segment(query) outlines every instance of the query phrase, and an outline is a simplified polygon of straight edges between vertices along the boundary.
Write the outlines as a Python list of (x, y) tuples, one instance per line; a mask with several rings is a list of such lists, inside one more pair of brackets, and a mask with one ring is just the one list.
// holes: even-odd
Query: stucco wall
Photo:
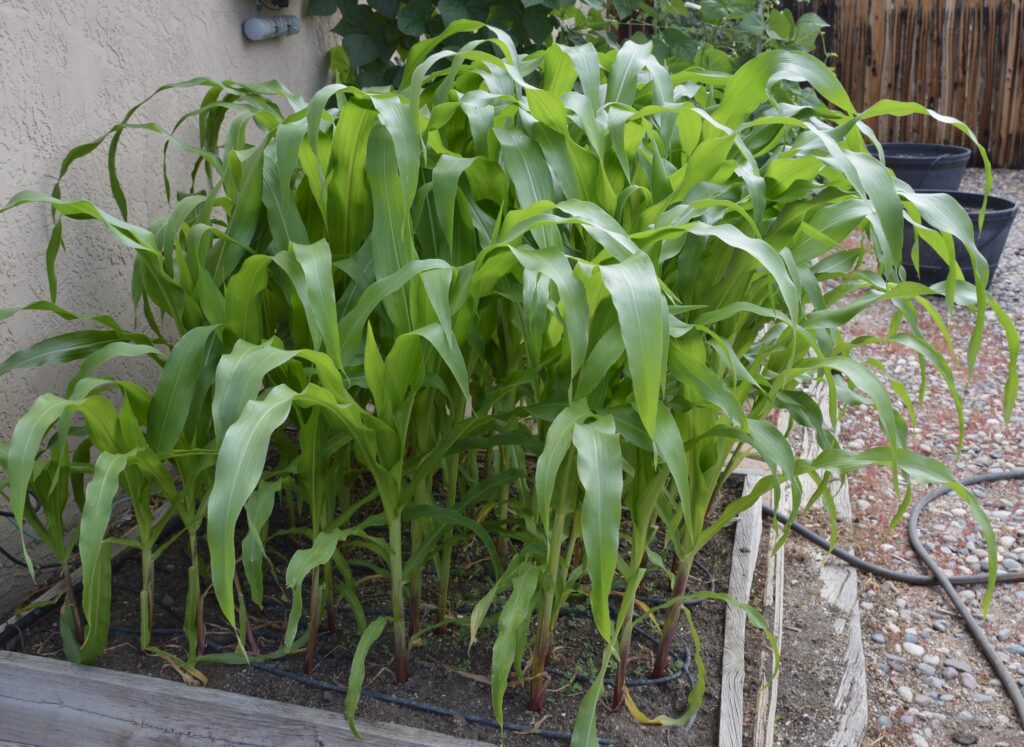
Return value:
[[(137, 0), (116, 3), (97, 0), (0, 0), (0, 204), (25, 187), (49, 191), (67, 149), (99, 136), (160, 84), (202, 76), (243, 81), (279, 80), (296, 93), (307, 96), (327, 81), (326, 52), (336, 41), (329, 18), (303, 19), (303, 31), (295, 36), (252, 44), (240, 32), (242, 20), (257, 13), (255, 0)], [(68, 251), (61, 257), (59, 303), (80, 313), (110, 313), (128, 325), (134, 318), (128, 303), (131, 254), (94, 225), (68, 221), (65, 230)], [(48, 296), (44, 257), (50, 226), (49, 212), (33, 205), (0, 215), (0, 308), (17, 307)], [(161, 142), (154, 135), (133, 132), (125, 137), (118, 170), (130, 202), (129, 220), (145, 225), (167, 208), (161, 190)], [(60, 366), (10, 374), (0, 379), (0, 439), (7, 440), (15, 422), (35, 397), (46, 391), (62, 391), (70, 373)], [(36, 311), (0, 323), (0, 360), (35, 340), (75, 327)], [(65, 181), (64, 195), (90, 198), (114, 213), (108, 187), (104, 154), (96, 153), (75, 168)], [(176, 116), (195, 107), (200, 93), (171, 92), (143, 109), (138, 118), (173, 125)], [(26, 576), (0, 556), (0, 615), (6, 614), (29, 588)], [(114, 375), (153, 376), (145, 363), (105, 369)], [(9, 523), (0, 518), (0, 544), (10, 550), (19, 546)], [(289, 13), (300, 15), (304, 0), (292, 0)], [(183, 173), (183, 160), (174, 171)]]

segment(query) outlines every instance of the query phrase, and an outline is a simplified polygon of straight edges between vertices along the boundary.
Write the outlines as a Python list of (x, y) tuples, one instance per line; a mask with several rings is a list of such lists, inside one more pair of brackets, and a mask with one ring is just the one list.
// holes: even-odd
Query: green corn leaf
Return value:
[(361, 739), (355, 723), (355, 715), (365, 676), (365, 660), (370, 648), (383, 632), (385, 626), (389, 620), (385, 617), (378, 617), (368, 626), (361, 636), (354, 653), (348, 679), (348, 688), (345, 698), (345, 709), (347, 722), (352, 732), (357, 738)]
[(604, 679), (610, 662), (612, 650), (610, 645), (605, 647), (600, 666), (580, 705), (574, 725), (571, 742), (571, 747), (595, 747), (599, 744), (597, 731), (596, 718), (597, 708), (601, 697), (605, 689)]
[(83, 331), (66, 333), (47, 338), (12, 354), (0, 366), (0, 376), (17, 369), (27, 369), (55, 363), (64, 363), (85, 358), (113, 342), (124, 341), (126, 336), (110, 330), (85, 330)]
[(314, 347), (323, 346), (328, 355), (339, 365), (341, 360), (341, 346), (332, 273), (331, 251), (327, 240), (321, 240), (313, 244), (290, 244), (288, 252), (282, 252), (274, 257), (274, 261), (282, 267), (288, 275), (298, 295), (310, 325)]
[(584, 288), (575, 276), (569, 263), (562, 251), (554, 247), (538, 250), (512, 247), (512, 252), (523, 268), (543, 275), (556, 284), (564, 311), (569, 342), (573, 375), (582, 367), (588, 344), (589, 311)]
[(239, 271), (231, 277), (227, 284), (225, 292), (225, 317), (224, 321), (226, 329), (240, 339), (256, 344), (263, 339), (263, 321), (260, 314), (261, 308), (258, 297), (268, 286), (268, 267), (273, 259), (267, 255), (252, 255), (243, 262)]
[(638, 252), (621, 263), (601, 265), (601, 276), (610, 294), (617, 313), (635, 393), (637, 411), (649, 434), (654, 435), (659, 397), (664, 384), (668, 347), (667, 305), (653, 265), (647, 255)]
[(246, 404), (257, 396), (262, 388), (264, 377), (271, 371), (285, 364), (295, 356), (296, 352), (282, 350), (267, 343), (257, 346), (240, 339), (229, 354), (222, 357), (218, 363), (215, 379), (215, 393), (212, 405), (212, 417), (218, 439), (223, 439), (229, 426), (237, 420)]
[(158, 360), (162, 358), (158, 350), (151, 345), (118, 341), (108, 344), (94, 351), (83, 359), (76, 374), (69, 381), (67, 389), (69, 393), (74, 391), (80, 381), (89, 377), (102, 365), (116, 358), (128, 358), (146, 355)]
[(208, 501), (207, 538), (210, 554), (210, 567), (215, 594), (222, 612), (231, 624), (235, 624), (233, 581), (235, 569), (235, 526), (245, 503), (258, 484), (265, 464), (270, 435), (286, 420), (296, 393), (284, 385), (280, 385), (269, 391), (262, 400), (250, 400), (244, 406), (238, 418), (226, 429), (218, 455), (214, 482)]
[(521, 642), (525, 637), (530, 620), (531, 602), (537, 587), (540, 573), (540, 569), (532, 565), (521, 569), (512, 582), (512, 591), (499, 616), (497, 637), (492, 652), (491, 692), (492, 708), (499, 725), (503, 725), (503, 699), (507, 688), (509, 675), (514, 661), (521, 651)]
[(629, 106), (633, 104), (638, 87), (637, 81), (640, 70), (644, 67), (651, 54), (652, 48), (652, 43), (638, 44), (627, 40), (616, 56), (609, 74), (608, 86), (606, 99), (607, 103), (616, 102)]
[(197, 388), (202, 379), (198, 373), (202, 368), (211, 347), (219, 347), (219, 341), (213, 336), (216, 329), (213, 325), (191, 329), (176, 344), (157, 382), (149, 412), (149, 426), (146, 437), (154, 451), (161, 454), (168, 452), (175, 446), (182, 432), (194, 401)]
[(274, 508), (276, 495), (280, 488), (280, 482), (264, 482), (257, 487), (252, 496), (245, 504), (248, 530), (241, 544), (243, 567), (253, 601), (258, 607), (263, 605), (263, 561), (266, 555), (262, 536), (267, 526)]
[(550, 506), (555, 490), (555, 484), (558, 473), (571, 446), (575, 426), (591, 414), (584, 401), (576, 401), (560, 412), (554, 419), (548, 431), (543, 450), (537, 461), (535, 487), (538, 505), (537, 512), (540, 516), (547, 532), (550, 520)]
[(29, 572), (34, 574), (34, 568), (25, 546), (23, 521), (28, 489), (32, 478), (37, 456), (44, 436), (71, 403), (53, 394), (44, 394), (35, 400), (27, 413), (19, 419), (14, 428), (7, 455), (6, 468), (10, 489), (8, 500), (16, 523), (21, 533), (23, 552)]
[(110, 545), (104, 538), (110, 522), (114, 497), (118, 488), (120, 475), (133, 454), (113, 454), (105, 452), (98, 457), (94, 475), (86, 489), (84, 506), (80, 523), (79, 550), (82, 567), (82, 608), (87, 624), (84, 641), (79, 652), (81, 663), (92, 663), (106, 648), (110, 616), (111, 588)]
[[(372, 249), (375, 276), (378, 280), (392, 275), (416, 258), (412, 244), (412, 229), (409, 213), (409, 207), (404, 196), (393, 139), (386, 128), (379, 124), (371, 132), (368, 145), (367, 172), (373, 208), (373, 227), (369, 239)], [(389, 296), (384, 299), (384, 305), (395, 324), (404, 331), (408, 331), (413, 327), (408, 300), (403, 296)]]
[(584, 497), (581, 509), (582, 517), (582, 533), (591, 585), (590, 601), (596, 627), (608, 643), (613, 642), (609, 607), (609, 599), (618, 559), (619, 528), (622, 517), (623, 475), (622, 456), (614, 421), (609, 416), (602, 416), (588, 423), (576, 423), (573, 432), (573, 442), (577, 452), (577, 467), (580, 481), (584, 488)]

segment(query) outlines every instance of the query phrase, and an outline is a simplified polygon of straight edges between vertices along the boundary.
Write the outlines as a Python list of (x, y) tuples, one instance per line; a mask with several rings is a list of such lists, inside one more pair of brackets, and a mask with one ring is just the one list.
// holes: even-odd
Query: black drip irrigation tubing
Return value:
[[(922, 512), (931, 502), (950, 493), (951, 489), (943, 486), (930, 491), (913, 506), (908, 519), (908, 539), (914, 552), (932, 575), (910, 574), (892, 570), (866, 561), (838, 548), (831, 548), (828, 541), (795, 521), (791, 523), (792, 530), (851, 566), (875, 576), (903, 584), (925, 586), (940, 586), (958, 613), (969, 633), (997, 676), (1013, 706), (1020, 724), (1024, 727), (1024, 695), (973, 615), (958, 595), (954, 587), (960, 585), (986, 585), (990, 577), (986, 574), (958, 575), (951, 576), (945, 573), (924, 546), (920, 538), (919, 519)], [(1024, 480), (1024, 470), (980, 473), (963, 480), (965, 486), (999, 481)], [(1024, 572), (998, 573), (995, 578), (997, 584), (1024, 582)], [(765, 505), (761, 508), (763, 515), (788, 523), (789, 517)]]
[[(493, 718), (364, 688), (360, 691), (362, 697), (448, 718), (462, 719), (468, 722), (497, 729), (538, 736), (564, 742), (572, 741), (572, 733), (536, 728), (530, 725), (505, 722), (504, 727)], [(262, 661), (252, 661), (247, 665), (256, 670), (324, 691), (348, 694), (347, 686), (283, 669)], [(627, 686), (640, 687), (661, 685), (685, 676), (691, 689), (697, 682), (690, 669), (692, 650), (684, 644), (683, 655), (674, 650), (670, 651), (671, 658), (679, 665), (678, 669), (661, 678), (626, 679)], [(546, 667), (546, 672), (554, 676), (571, 677), (576, 683), (589, 684), (595, 681), (593, 677)], [(178, 628), (152, 628), (151, 633), (156, 636), (179, 636), (183, 631)], [(634, 633), (655, 646), (660, 642), (656, 636), (641, 628), (635, 628)], [(207, 631), (206, 647), (219, 651), (225, 651), (230, 648), (211, 639), (213, 632)], [(155, 605), (177, 620), (183, 620), (179, 611), (156, 600)], [(110, 631), (118, 634), (139, 635), (139, 628), (111, 626)], [(255, 636), (267, 638), (282, 638), (283, 634), (278, 631), (253, 630)], [(122, 584), (113, 584), (112, 588), (138, 594), (138, 589)], [(598, 744), (615, 745), (616, 740), (599, 737)], [(614, 678), (604, 678), (604, 685), (614, 685)], [(689, 729), (696, 716), (682, 728)]]

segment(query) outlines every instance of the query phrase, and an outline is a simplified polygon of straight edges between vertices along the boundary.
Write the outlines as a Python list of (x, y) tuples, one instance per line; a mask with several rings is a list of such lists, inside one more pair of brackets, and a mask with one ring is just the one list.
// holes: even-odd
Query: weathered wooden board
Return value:
[(482, 747), (482, 743), (397, 725), (358, 724), (364, 742), (352, 736), (341, 714), (141, 676), (82, 666), (58, 660), (0, 651), (0, 747), (71, 747), (128, 745), (135, 747), (353, 747), (368, 745), (399, 747)]
[[(829, 747), (843, 747), (861, 742), (866, 731), (868, 717), (865, 662), (858, 601), (858, 575), (854, 568), (838, 561), (832, 560), (820, 566), (822, 585), (820, 593), (825, 600), (842, 612), (836, 617), (835, 628), (837, 640), (846, 642), (842, 676), (833, 700), (840, 717)], [(847, 486), (843, 485), (835, 494), (835, 504), (840, 521), (851, 521), (852, 515)]]
[[(843, 747), (861, 743), (867, 727), (867, 700), (865, 664), (859, 612), (857, 571), (851, 567), (835, 559), (817, 563), (817, 582), (790, 588), (789, 594), (806, 595), (813, 594), (826, 603), (834, 616), (835, 659), (839, 669), (836, 688), (832, 694), (832, 711), (820, 717), (832, 719), (829, 747)], [(781, 743), (786, 743), (785, 724), (776, 724), (775, 713), (779, 689), (777, 680), (771, 686), (765, 703), (760, 703), (754, 744), (758, 747), (770, 747), (776, 739)], [(769, 562), (768, 574), (775, 577), (770, 590), (774, 595), (773, 631), (781, 644), (785, 611), (782, 597), (784, 582), (784, 551), (780, 550)], [(832, 489), (837, 519), (840, 523), (852, 522), (852, 509), (846, 485), (833, 484)], [(811, 431), (800, 428), (793, 448), (798, 457), (809, 461), (821, 453)], [(823, 412), (828, 412), (827, 391), (823, 386), (811, 391)], [(788, 513), (792, 498), (791, 490), (784, 486), (781, 510)], [(805, 497), (813, 492), (814, 484), (810, 478), (805, 478), (802, 485)], [(820, 505), (808, 510), (812, 513), (823, 511)], [(771, 543), (777, 539), (772, 531)]]
[[(779, 677), (772, 677), (772, 652), (762, 649), (757, 670), (753, 674), (759, 685), (755, 708), (754, 731), (752, 743), (755, 747), (772, 747), (775, 743), (775, 716), (778, 697)], [(771, 611), (771, 617), (767, 620), (781, 655), (783, 650), (784, 572), (785, 548), (781, 548), (776, 552), (771, 552), (779, 538), (782, 528), (773, 526), (768, 532), (766, 540), (769, 551), (765, 576), (765, 585), (763, 606), (765, 611)], [(787, 514), (792, 505), (792, 494), (788, 484), (784, 484), (780, 496), (778, 508)]]
[[(745, 646), (746, 616), (741, 608), (727, 604), (726, 613), (722, 667), (719, 743), (720, 747), (740, 747), (743, 743), (743, 695), (745, 680)], [(749, 603), (751, 587), (758, 555), (763, 524), (760, 503), (756, 503), (738, 516), (734, 541), (732, 561), (728, 590), (730, 595), (740, 602)], [(758, 475), (747, 473), (744, 485), (744, 494), (749, 493), (758, 479)]]

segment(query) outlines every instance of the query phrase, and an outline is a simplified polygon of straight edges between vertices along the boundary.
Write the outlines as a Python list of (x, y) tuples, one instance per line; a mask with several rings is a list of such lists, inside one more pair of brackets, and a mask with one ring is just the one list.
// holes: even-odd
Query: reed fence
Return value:
[[(967, 122), (986, 146), (995, 166), (1017, 168), (1024, 165), (1024, 0), (816, 0), (793, 4), (797, 12), (815, 11), (831, 24), (825, 43), (838, 74), (859, 108), (885, 98), (917, 101), (932, 109)], [(966, 144), (966, 138), (957, 131), (924, 117), (913, 116), (905, 118), (881, 118), (871, 123), (884, 141), (909, 141)]]

